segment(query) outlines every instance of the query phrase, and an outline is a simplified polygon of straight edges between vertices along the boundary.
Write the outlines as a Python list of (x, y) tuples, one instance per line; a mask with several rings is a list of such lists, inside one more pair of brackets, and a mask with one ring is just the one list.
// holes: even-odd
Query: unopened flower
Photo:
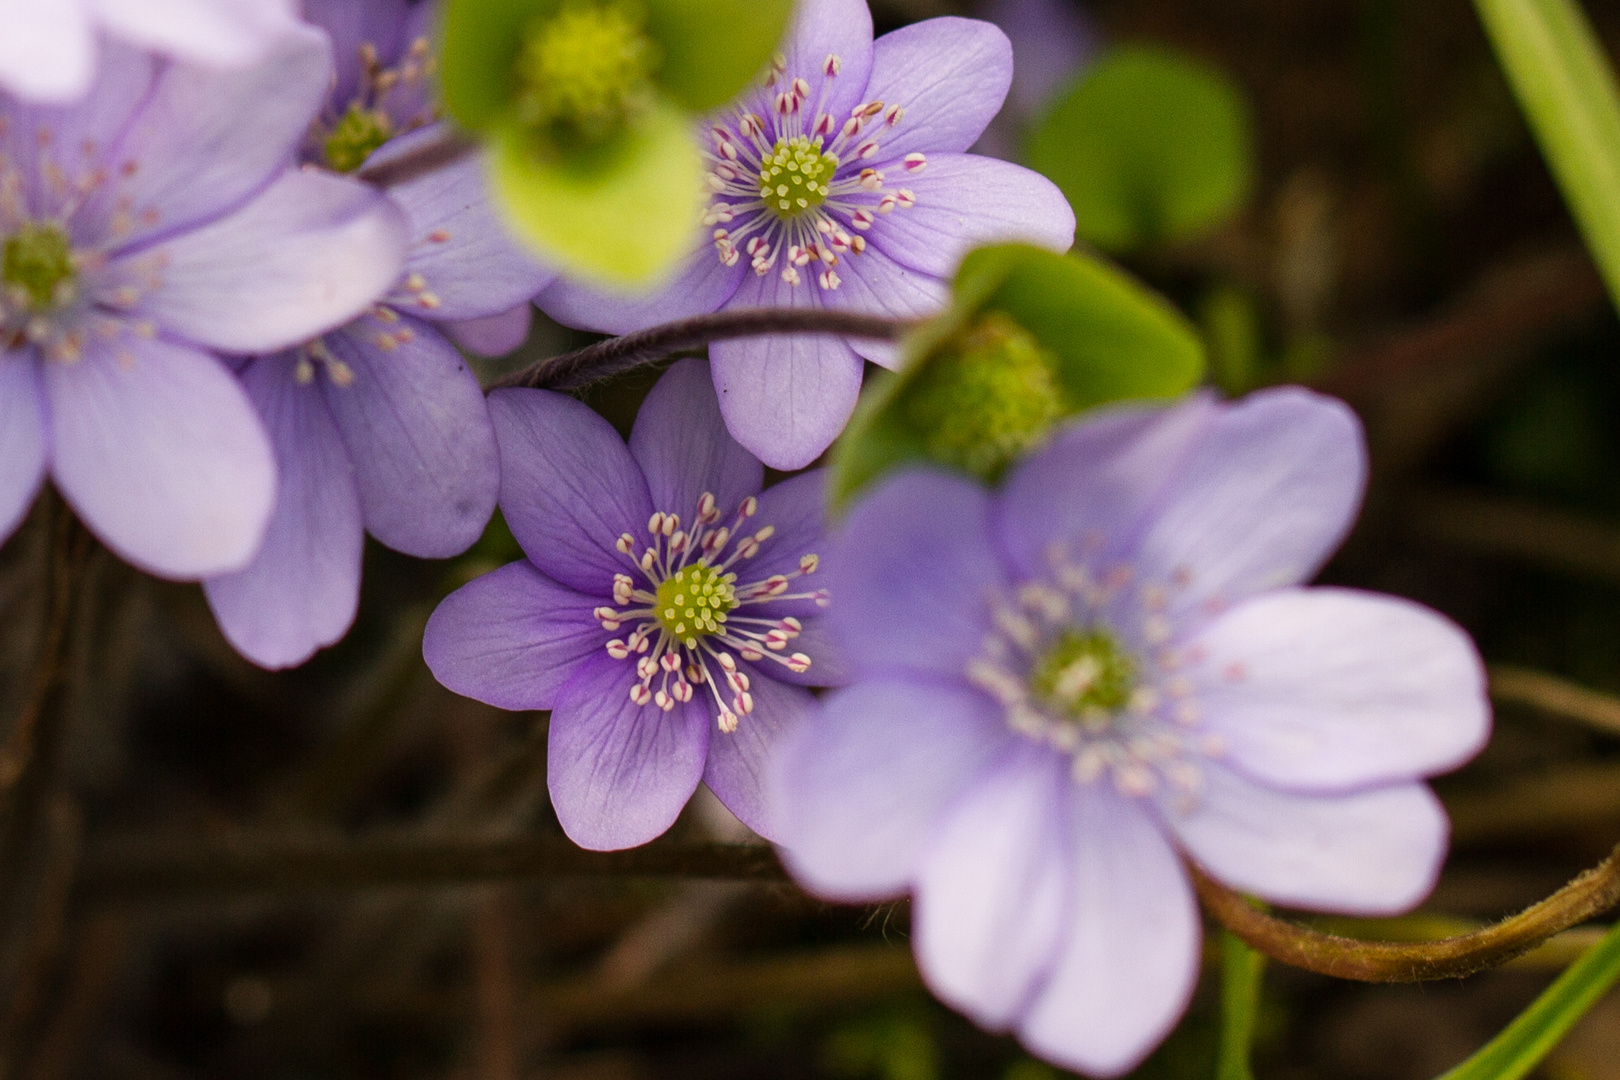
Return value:
[(1336, 588), (1300, 588), (1344, 537), (1359, 504), (1366, 467), (1358, 422), (1337, 402), (1288, 388), (1226, 406), (1200, 396), (1169, 409), (1115, 408), (1069, 429), (1012, 473), (1000, 494), (953, 475), (917, 469), (891, 477), (855, 506), (832, 549), (833, 633), (857, 680), (786, 740), (774, 768), (773, 809), (789, 866), (810, 889), (828, 897), (865, 900), (911, 891), (917, 960), (933, 991), (987, 1027), (1014, 1030), (1035, 1053), (1093, 1075), (1119, 1075), (1143, 1058), (1179, 1018), (1199, 973), (1200, 923), (1183, 856), (1233, 888), (1285, 906), (1372, 915), (1404, 911), (1428, 894), (1446, 850), (1447, 820), (1422, 778), (1459, 765), (1483, 745), (1489, 724), (1482, 665), (1467, 636), (1442, 616), (1405, 600)]
[(726, 434), (705, 362), (688, 359), (670, 369), (646, 399), (626, 447), (606, 421), (570, 397), (538, 390), (499, 390), (489, 397), (502, 457), (501, 508), (527, 558), (476, 580), (444, 600), (427, 625), (423, 653), (436, 678), (456, 692), (508, 709), (551, 709), (547, 777), (558, 818), (569, 836), (587, 849), (616, 849), (648, 842), (668, 828), (702, 780), (748, 827), (771, 837), (758, 778), (779, 734), (812, 705), (804, 686), (837, 682), (837, 666), (822, 643), (821, 620), (827, 596), (818, 586), (823, 477), (805, 473), (761, 492), (763, 467)]
[(407, 227), (396, 205), (359, 182), (285, 167), (327, 89), (331, 60), (324, 34), (301, 25), (281, 36), (259, 65), (227, 72), (163, 62), (117, 45), (105, 46), (98, 81), (81, 104), (61, 109), (28, 106), (0, 95), (0, 441), (0, 538), (12, 531), (47, 472), (91, 530), (124, 559), (159, 575), (194, 579), (244, 566), (260, 543), (277, 489), (274, 458), (263, 428), (238, 382), (213, 352), (246, 353), (283, 348), (351, 319), (399, 275)]
[(0, 88), (34, 100), (63, 103), (83, 96), (91, 86), (97, 67), (98, 39), (103, 33), (129, 45), (192, 62), (222, 67), (244, 66), (262, 59), (278, 36), (297, 23), (293, 0), (32, 0), (6, 7), (0, 39)]
[[(947, 16), (913, 24), (873, 41), (866, 0), (803, 0), (786, 46), (761, 87), (711, 119), (706, 134), (711, 199), (703, 215), (703, 246), (673, 283), (653, 296), (636, 299), (608, 296), (562, 280), (540, 296), (539, 306), (566, 324), (619, 333), (666, 320), (727, 307), (828, 307), (905, 317), (930, 315), (944, 305), (948, 277), (969, 246), (992, 240), (1025, 240), (1061, 251), (1073, 242), (1073, 214), (1055, 185), (1025, 168), (965, 153), (1000, 108), (1012, 74), (1011, 52), (1005, 36), (989, 23)], [(710, 350), (726, 423), (738, 441), (771, 466), (792, 470), (813, 461), (843, 429), (859, 392), (864, 357), (889, 365), (893, 347), (827, 336), (795, 336), (718, 342)]]
[[(403, 272), (367, 314), (328, 334), (247, 364), (240, 376), (271, 431), (280, 472), (280, 495), (262, 550), (249, 566), (206, 582), (207, 597), (225, 635), (242, 654), (269, 668), (295, 665), (345, 634), (357, 612), (365, 531), (396, 550), (427, 559), (457, 555), (478, 539), (496, 504), (499, 469), (494, 435), (478, 381), (440, 328), (459, 331), (463, 320), (485, 320), (486, 333), (474, 343), (492, 351), (509, 351), (527, 333), (530, 298), (553, 276), (512, 245), (489, 205), (479, 159), (468, 158), (387, 190), (410, 224), (410, 241)], [(429, 81), (433, 62), (426, 29), (437, 5), (396, 0), (327, 0), (309, 5), (309, 17), (329, 30), (338, 50), (334, 87), (303, 145), (308, 164), (347, 172), (435, 137)]]

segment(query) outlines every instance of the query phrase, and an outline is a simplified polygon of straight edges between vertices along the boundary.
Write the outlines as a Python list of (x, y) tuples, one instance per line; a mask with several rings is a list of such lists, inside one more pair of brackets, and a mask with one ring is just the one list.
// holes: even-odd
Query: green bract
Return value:
[(1128, 47), (1115, 50), (1091, 68), (1031, 132), (1028, 161), (1062, 188), (1076, 215), (1078, 237), (1109, 251), (1127, 251), (1157, 242), (1187, 238), (1221, 223), (1239, 208), (1249, 188), (1252, 172), (1251, 123), (1245, 99), (1228, 78), (1212, 67), (1160, 48)]
[(978, 249), (966, 258), (954, 281), (952, 307), (920, 327), (905, 341), (900, 371), (874, 379), (832, 455), (832, 489), (835, 503), (844, 501), (883, 472), (910, 460), (928, 460), (994, 482), (1014, 459), (1041, 444), (1059, 419), (1113, 401), (1177, 396), (1197, 383), (1204, 369), (1204, 349), (1196, 332), (1168, 303), (1111, 265), (1080, 254), (1061, 255), (1020, 244)]
[(668, 272), (692, 244), (703, 197), (701, 154), (692, 132), (695, 112), (715, 108), (736, 96), (767, 66), (791, 12), (792, 0), (448, 0), (441, 50), (441, 82), (446, 112), (462, 127), (492, 139), (495, 187), (512, 223), (543, 255), (577, 275), (609, 285), (646, 285)]

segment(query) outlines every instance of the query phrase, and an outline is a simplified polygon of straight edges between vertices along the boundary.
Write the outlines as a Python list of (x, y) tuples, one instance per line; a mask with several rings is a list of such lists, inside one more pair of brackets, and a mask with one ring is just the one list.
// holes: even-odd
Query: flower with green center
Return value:
[(697, 648), (699, 638), (720, 632), (729, 612), (738, 606), (735, 573), (722, 573), (707, 562), (705, 557), (682, 568), (658, 586), (653, 609), (662, 628), (689, 648)]
[(926, 452), (935, 460), (987, 480), (996, 480), (1011, 462), (1043, 442), (1059, 418), (1068, 410), (1055, 375), (1057, 358), (1009, 316), (992, 311), (938, 355), (925, 361), (903, 401), (907, 421), (922, 433)]
[(1104, 630), (1065, 627), (1031, 666), (1028, 678), (1031, 695), (1052, 713), (1084, 722), (1089, 727), (1103, 727), (1129, 703), (1135, 684), (1135, 664), (1113, 635)]
[(772, 151), (763, 157), (759, 170), (760, 197), (766, 208), (783, 220), (790, 220), (823, 204), (829, 195), (829, 182), (839, 163), (836, 154), (821, 152), (821, 141), (800, 135), (790, 138), (778, 138)]
[(75, 292), (76, 275), (70, 238), (60, 226), (50, 222), (34, 223), (25, 224), (5, 241), (0, 269), (0, 277), (8, 302), (35, 312), (47, 311), (71, 299)]
[(658, 63), (658, 48), (644, 33), (644, 13), (627, 3), (595, 4), (585, 0), (574, 0), (557, 11), (534, 19), (526, 33), (516, 66), (516, 116), (543, 144), (592, 145), (611, 138), (649, 106), (654, 92), (651, 77)]
[(372, 153), (394, 136), (395, 130), (392, 120), (385, 111), (375, 108), (364, 108), (357, 102), (351, 104), (338, 122), (325, 137), (322, 147), (326, 164), (335, 171), (347, 173), (357, 171)]

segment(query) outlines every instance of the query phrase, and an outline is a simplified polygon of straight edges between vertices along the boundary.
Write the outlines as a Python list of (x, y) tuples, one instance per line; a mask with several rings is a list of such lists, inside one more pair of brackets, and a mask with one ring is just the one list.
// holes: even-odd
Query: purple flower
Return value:
[(98, 81), (84, 101), (68, 109), (31, 106), (0, 96), (0, 539), (13, 531), (47, 472), (89, 528), (123, 558), (158, 575), (194, 579), (243, 566), (259, 546), (274, 499), (277, 471), (264, 429), (237, 381), (211, 350), (241, 354), (287, 346), (354, 317), (398, 275), (406, 225), (394, 203), (350, 179), (285, 168), (326, 90), (331, 56), (323, 34), (301, 26), (280, 37), (260, 64), (225, 72), (168, 64), (112, 44), (104, 48)]
[[(439, 326), (488, 351), (508, 351), (527, 334), (529, 299), (553, 277), (510, 243), (487, 200), (481, 162), (470, 158), (387, 190), (408, 221), (410, 241), (403, 273), (368, 313), (336, 331), (246, 365), (240, 377), (270, 430), (280, 471), (280, 493), (262, 550), (249, 566), (206, 582), (206, 595), (224, 634), (243, 655), (267, 667), (290, 667), (343, 636), (357, 613), (365, 532), (398, 551), (427, 559), (458, 555), (479, 537), (497, 501), (499, 473), (495, 436), (477, 379)], [(426, 27), (435, 5), (394, 0), (311, 0), (308, 15), (332, 33), (338, 64), (333, 90), (304, 141), (304, 157), (311, 164), (344, 169), (391, 157), (434, 135), (427, 82), (431, 66)]]
[(916, 955), (936, 994), (990, 1028), (1013, 1029), (1033, 1052), (1093, 1075), (1118, 1075), (1135, 1065), (1177, 1021), (1199, 973), (1200, 922), (1183, 855), (1232, 887), (1286, 906), (1373, 915), (1406, 910), (1429, 892), (1446, 849), (1447, 818), (1421, 778), (1457, 766), (1480, 748), (1490, 727), (1482, 666), (1467, 636), (1445, 618), (1405, 600), (1336, 588), (1301, 588), (1352, 525), (1363, 487), (1366, 461), (1358, 422), (1339, 402), (1286, 388), (1227, 405), (1199, 396), (1171, 408), (1117, 407), (1070, 428), (993, 493), (962, 478), (920, 469), (892, 478), (853, 509), (830, 554), (833, 632), (857, 679), (786, 740), (772, 775), (775, 822), (791, 868), (814, 891), (833, 898), (868, 899), (912, 891)]
[(5, 31), (0, 36), (0, 88), (34, 100), (62, 103), (84, 96), (96, 75), (97, 32), (104, 32), (125, 43), (194, 62), (218, 66), (240, 66), (260, 60), (277, 37), (296, 24), (291, 0), (28, 0), (24, 3), (7, 3), (0, 12)]
[[(1013, 70), (1006, 36), (989, 23), (947, 16), (904, 27), (873, 42), (866, 0), (803, 0), (785, 51), (764, 87), (712, 119), (706, 138), (713, 196), (703, 219), (711, 234), (674, 283), (651, 297), (625, 300), (560, 281), (536, 302), (563, 323), (617, 333), (673, 318), (730, 307), (821, 307), (916, 317), (935, 313), (948, 296), (947, 278), (968, 248), (985, 241), (1025, 240), (1062, 251), (1073, 242), (1074, 216), (1057, 188), (1038, 174), (1008, 163), (964, 153), (1001, 107)], [(856, 403), (865, 358), (892, 366), (893, 347), (826, 336), (802, 335), (718, 342), (709, 349), (726, 424), (741, 444), (774, 468), (797, 469), (815, 459), (841, 431)]]
[(763, 467), (725, 432), (706, 363), (687, 359), (667, 372), (644, 403), (626, 447), (606, 421), (570, 397), (544, 391), (500, 390), (489, 397), (502, 456), (501, 509), (528, 558), (488, 574), (446, 598), (427, 625), (423, 653), (437, 679), (455, 692), (507, 709), (551, 709), (548, 780), (559, 821), (572, 840), (589, 849), (616, 849), (644, 843), (667, 830), (702, 780), (749, 828), (771, 837), (758, 777), (781, 731), (812, 706), (806, 686), (838, 682), (838, 666), (822, 641), (823, 593), (800, 580), (817, 571), (823, 507), (821, 474), (804, 473), (760, 493)]

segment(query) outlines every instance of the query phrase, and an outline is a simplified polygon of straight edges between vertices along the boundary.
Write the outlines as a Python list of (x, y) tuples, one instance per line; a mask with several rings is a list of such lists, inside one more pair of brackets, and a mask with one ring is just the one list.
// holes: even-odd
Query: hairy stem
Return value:
[(823, 334), (889, 341), (897, 340), (916, 324), (883, 316), (810, 308), (784, 308), (780, 309), (736, 309), (688, 318), (608, 339), (576, 351), (550, 357), (496, 381), (490, 389), (520, 387), (561, 390), (576, 389), (656, 361), (678, 351), (734, 338), (783, 334)]
[(1556, 934), (1620, 904), (1620, 849), (1618, 845), (1609, 857), (1549, 897), (1518, 914), (1477, 931), (1435, 941), (1413, 943), (1369, 942), (1325, 933), (1258, 911), (1242, 896), (1215, 881), (1195, 866), (1188, 865), (1197, 891), (1208, 913), (1251, 947), (1282, 963), (1338, 978), (1369, 982), (1415, 982), (1461, 977), (1505, 963)]

